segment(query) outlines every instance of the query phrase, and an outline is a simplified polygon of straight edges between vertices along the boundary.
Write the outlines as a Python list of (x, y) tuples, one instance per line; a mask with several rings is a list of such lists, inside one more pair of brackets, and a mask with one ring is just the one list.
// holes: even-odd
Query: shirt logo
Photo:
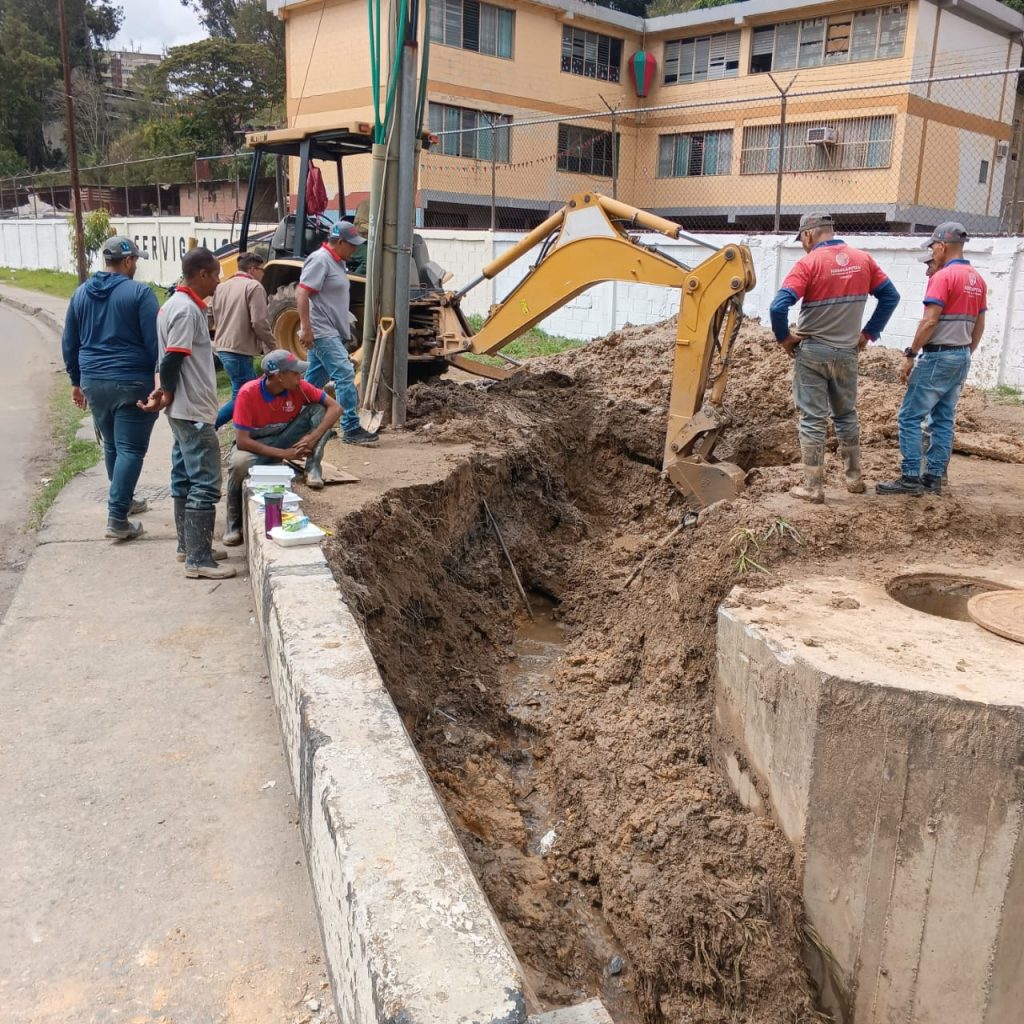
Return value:
[(835, 261), (838, 266), (843, 267), (847, 266), (850, 261), (849, 255), (844, 252), (838, 252), (835, 257)]
[(968, 275), (968, 281), (971, 286), (976, 286), (978, 281), (977, 275), (973, 272)]

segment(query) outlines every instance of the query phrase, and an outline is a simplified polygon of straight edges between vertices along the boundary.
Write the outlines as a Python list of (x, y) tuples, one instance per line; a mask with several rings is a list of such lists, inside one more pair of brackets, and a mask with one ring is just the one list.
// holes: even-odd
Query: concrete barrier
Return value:
[(443, 808), (380, 677), (376, 665), (318, 547), (280, 548), (262, 535), (262, 514), (253, 514), (245, 527), (251, 578), (282, 735), (300, 811), (300, 822), (338, 1014), (345, 1024), (521, 1024), (526, 1020), (523, 972), (477, 882)]
[[(770, 808), (804, 863), (803, 894), (820, 978), (840, 1021), (873, 1024), (883, 1021), (1018, 1024), (1024, 1004), (1024, 974), (1019, 970), (1024, 939), (1024, 788), (1020, 782), (1024, 740), (1024, 649), (973, 624), (906, 607), (875, 585), (840, 578), (809, 579), (748, 596), (736, 590), (719, 611), (716, 716), (721, 755), (741, 800)], [(948, 574), (1010, 587), (1024, 587), (1024, 571), (927, 565), (916, 572)]]

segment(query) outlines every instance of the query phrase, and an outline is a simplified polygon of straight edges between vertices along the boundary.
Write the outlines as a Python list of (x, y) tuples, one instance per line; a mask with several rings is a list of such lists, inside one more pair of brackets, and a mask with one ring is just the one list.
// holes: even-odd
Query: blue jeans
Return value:
[(931, 416), (931, 441), (927, 454), (927, 473), (940, 478), (945, 472), (952, 453), (955, 409), (970, 368), (971, 354), (968, 345), (961, 348), (922, 353), (912, 371), (898, 415), (899, 435), (903, 475), (907, 477), (921, 476), (922, 448), (922, 421)]
[(232, 419), (234, 403), (240, 388), (246, 383), (257, 378), (254, 366), (254, 357), (225, 351), (218, 351), (217, 355), (231, 382), (231, 398), (219, 409), (215, 423), (215, 429), (219, 429)]
[[(305, 406), (298, 416), (289, 423), (270, 428), (261, 428), (251, 432), (251, 436), (256, 440), (275, 448), (288, 449), (304, 436), (317, 428), (321, 422), (326, 411), (324, 405), (310, 404)], [(251, 467), (255, 465), (279, 464), (282, 460), (265, 456), (260, 456), (244, 451), (234, 446), (229, 459), (228, 485), (229, 495), (234, 491), (240, 491)], [(312, 457), (306, 460), (307, 464), (313, 461), (319, 464), (320, 459)]]
[(343, 342), (339, 336), (315, 338), (308, 355), (309, 365), (304, 378), (315, 386), (322, 389), (329, 378), (335, 382), (335, 396), (343, 410), (341, 425), (346, 434), (359, 429), (358, 397), (354, 381), (355, 375), (354, 367)]
[(86, 397), (96, 427), (103, 441), (105, 467), (110, 484), (108, 500), (108, 514), (111, 519), (122, 521), (126, 519), (147, 451), (152, 431), (156, 422), (156, 414), (141, 411), (135, 403), (140, 400), (145, 401), (152, 388), (152, 381), (114, 381), (83, 378), (80, 385)]
[(214, 425), (167, 417), (174, 439), (171, 470), (171, 498), (185, 498), (187, 509), (202, 510), (213, 509), (221, 497), (221, 450)]
[(799, 435), (802, 443), (816, 445), (825, 444), (828, 419), (831, 415), (837, 437), (844, 444), (859, 444), (859, 423), (856, 410), (857, 389), (858, 353), (856, 348), (841, 348), (809, 339), (802, 342), (796, 350), (793, 381), (794, 402), (800, 414)]

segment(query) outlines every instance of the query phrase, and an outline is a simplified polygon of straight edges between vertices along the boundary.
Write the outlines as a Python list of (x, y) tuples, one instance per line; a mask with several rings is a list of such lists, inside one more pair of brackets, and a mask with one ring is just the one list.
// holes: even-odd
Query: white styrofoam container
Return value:
[(305, 545), (317, 543), (326, 535), (325, 531), (311, 523), (299, 531), (287, 531), (280, 527), (273, 528), (270, 532), (271, 539), (280, 545), (285, 547)]
[(252, 484), (259, 486), (282, 484), (289, 487), (295, 474), (291, 467), (285, 464), (271, 465), (256, 465), (251, 467), (249, 471), (249, 478)]

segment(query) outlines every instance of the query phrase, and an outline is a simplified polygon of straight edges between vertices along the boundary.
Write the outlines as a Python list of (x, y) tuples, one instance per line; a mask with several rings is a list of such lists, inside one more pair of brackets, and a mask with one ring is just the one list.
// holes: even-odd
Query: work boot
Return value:
[(138, 515), (143, 514), (149, 511), (150, 507), (147, 499), (138, 499), (133, 497), (128, 514), (131, 515)]
[[(177, 538), (176, 561), (181, 562), (186, 561), (186, 548), (184, 524), (185, 520), (186, 498), (174, 498), (173, 502), (175, 525)], [(214, 560), (221, 561), (227, 558), (227, 552), (222, 549), (214, 548), (213, 553)]]
[(916, 477), (902, 476), (896, 480), (877, 484), (875, 488), (877, 495), (910, 495), (919, 496), (924, 493), (924, 488), (920, 479)]
[(229, 487), (226, 499), (226, 521), (222, 540), (225, 546), (231, 547), (241, 545), (243, 541), (242, 527), (243, 495), (241, 488), (235, 489)]
[(185, 575), (190, 578), (221, 579), (234, 577), (237, 573), (233, 567), (217, 565), (212, 548), (212, 543), (216, 514), (215, 509), (205, 509), (201, 510), (186, 508), (184, 515), (184, 527), (186, 554), (185, 561)]
[(804, 469), (804, 483), (790, 489), (789, 493), (793, 496), (812, 503), (824, 503), (823, 483), (824, 469), (824, 444), (801, 444), (801, 451)]
[(925, 492), (938, 496), (942, 494), (942, 486), (944, 481), (944, 477), (935, 475), (928, 473), (924, 473), (920, 479), (921, 484)]
[(860, 459), (860, 444), (842, 444), (841, 451), (844, 467), (847, 492), (855, 494), (865, 493), (866, 486), (861, 474)]
[(379, 434), (375, 432), (370, 432), (361, 427), (358, 427), (352, 430), (345, 431), (343, 440), (345, 444), (368, 446), (376, 446), (379, 442)]
[(106, 538), (122, 541), (136, 539), (145, 532), (141, 523), (132, 523), (128, 519), (118, 520), (108, 517), (108, 521), (105, 534)]
[[(325, 486), (322, 474), (322, 460), (328, 440), (337, 435), (333, 428), (325, 433), (307, 458), (304, 469), (306, 486), (314, 490), (321, 490)], [(375, 434), (371, 436), (376, 438)]]

